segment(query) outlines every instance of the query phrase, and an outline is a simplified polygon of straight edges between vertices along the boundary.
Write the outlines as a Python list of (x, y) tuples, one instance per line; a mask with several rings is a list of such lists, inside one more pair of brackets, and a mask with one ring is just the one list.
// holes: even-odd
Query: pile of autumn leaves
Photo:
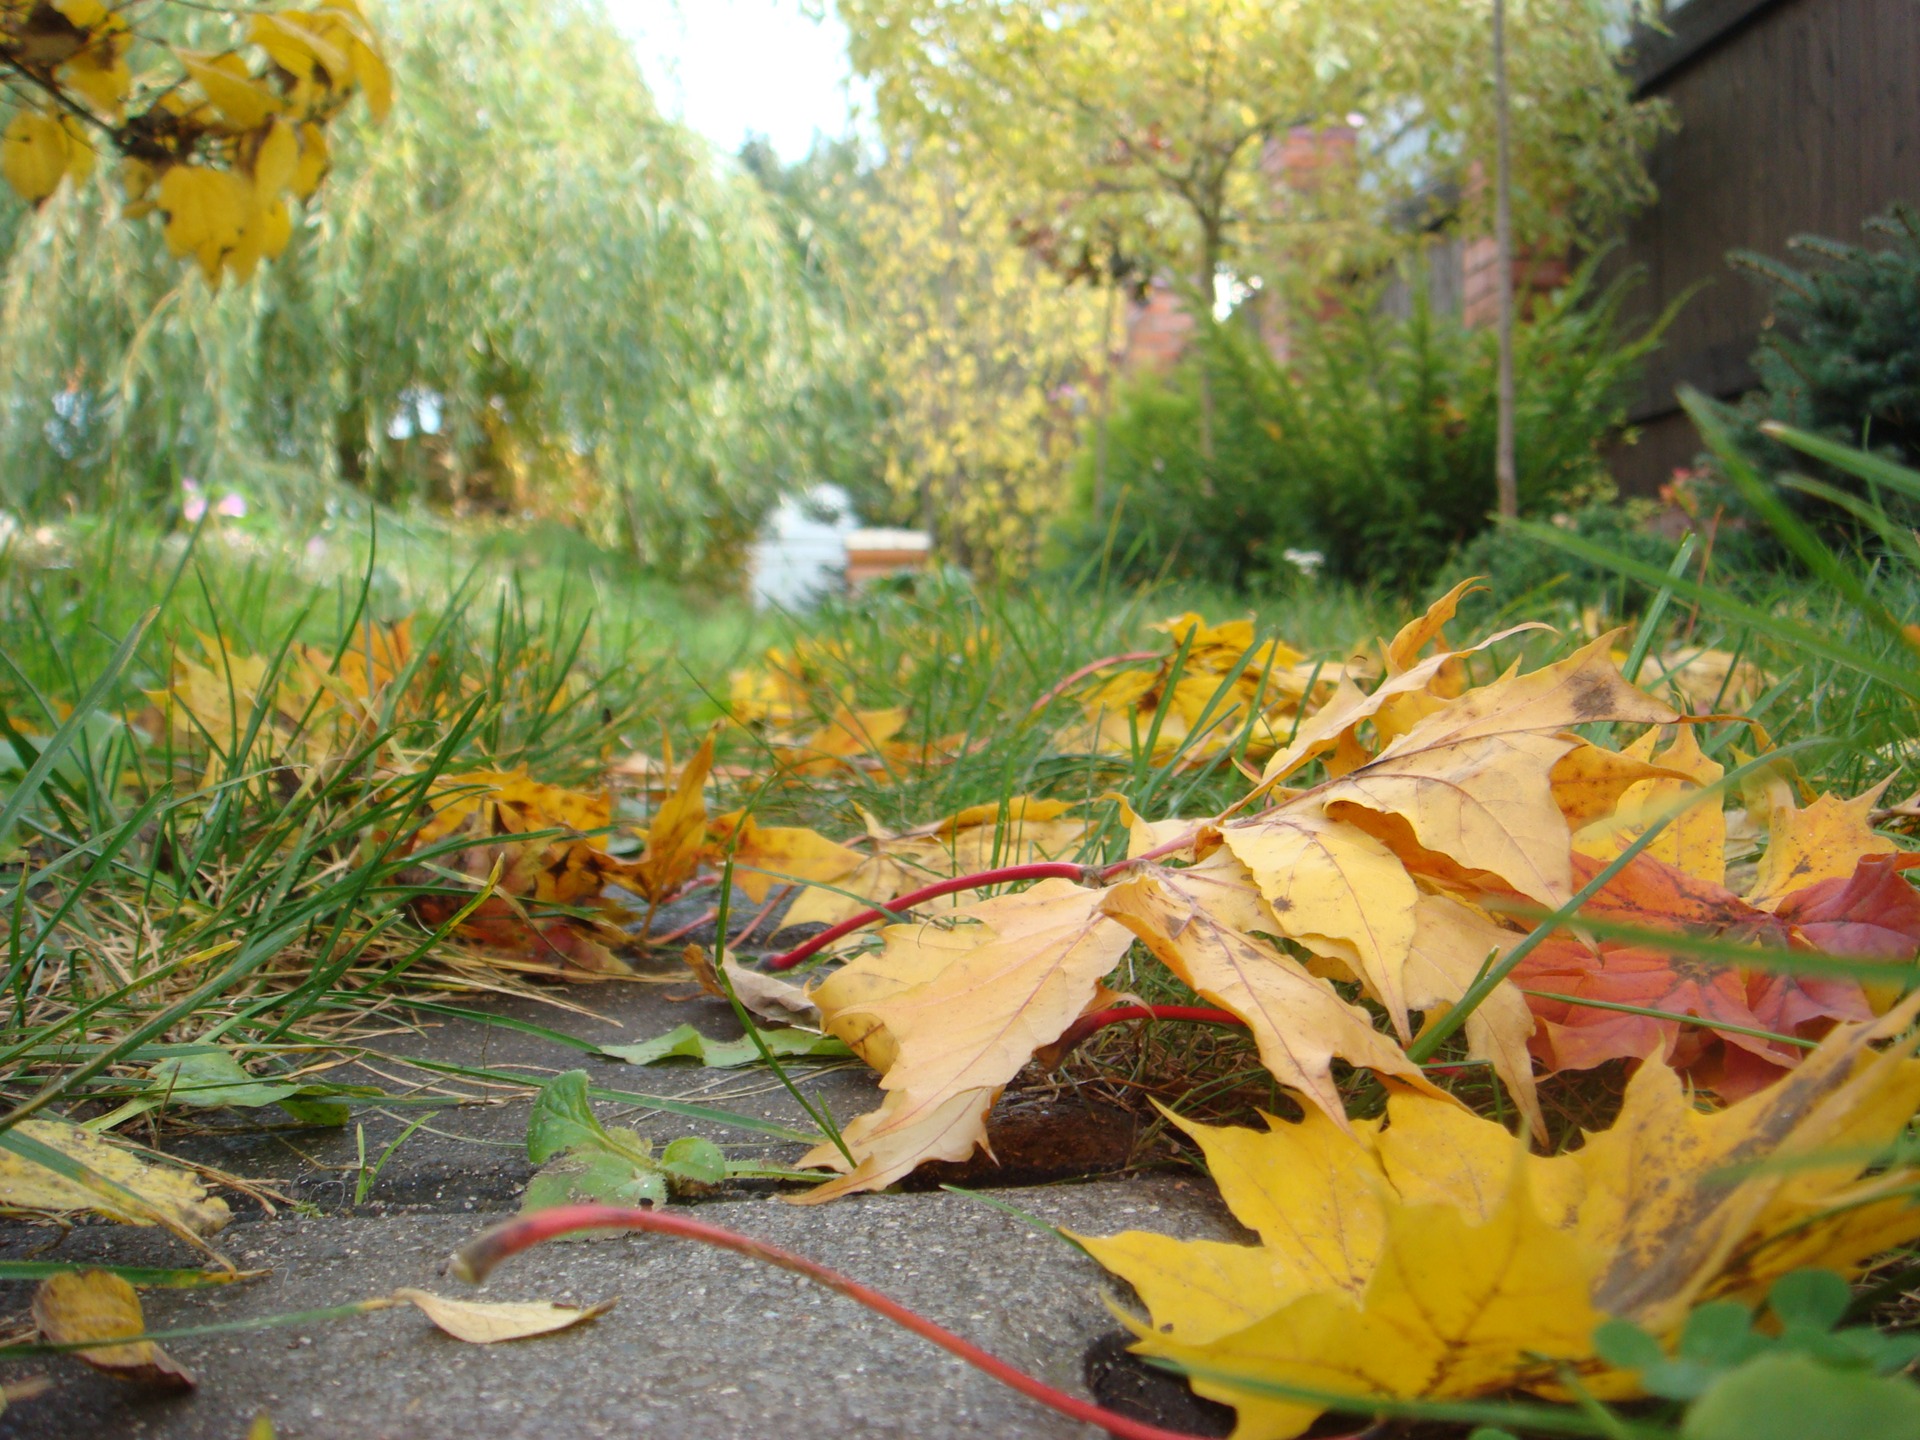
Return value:
[[(781, 997), (788, 1011), (840, 1038), (879, 1073), (884, 1101), (803, 1162), (836, 1173), (799, 1199), (812, 1203), (887, 1186), (927, 1160), (962, 1160), (985, 1143), (987, 1115), (1005, 1086), (1085, 1016), (1116, 1004), (1152, 960), (1248, 1028), (1265, 1068), (1299, 1100), (1306, 1118), (1254, 1131), (1186, 1123), (1227, 1201), (1262, 1243), (1246, 1247), (1136, 1233), (1082, 1242), (1133, 1287), (1148, 1310), (1139, 1348), (1188, 1367), (1199, 1390), (1240, 1407), (1240, 1436), (1293, 1436), (1321, 1406), (1259, 1389), (1449, 1398), (1582, 1378), (1602, 1394), (1632, 1393), (1632, 1376), (1597, 1373), (1591, 1332), (1609, 1314), (1669, 1334), (1703, 1298), (1760, 1296), (1774, 1276), (1810, 1264), (1847, 1271), (1920, 1233), (1913, 1169), (1877, 1165), (1920, 1105), (1912, 1000), (1892, 1009), (1920, 942), (1920, 897), (1902, 875), (1907, 856), (1869, 826), (1874, 797), (1810, 796), (1785, 760), (1751, 769), (1734, 796), (1695, 738), (1701, 722), (1623, 679), (1606, 636), (1543, 668), (1470, 684), (1469, 663), (1512, 631), (1460, 650), (1444, 640), (1460, 590), (1337, 676), (1238, 627), (1176, 620), (1158, 667), (1095, 678), (1057, 748), (1099, 751), (1180, 726), (1173, 764), (1236, 754), (1264, 764), (1226, 814), (1147, 822), (1123, 804), (1130, 858), (1104, 867), (1079, 863), (1097, 807), (1020, 797), (897, 834), (872, 823), (850, 842), (705, 810), (715, 736), (688, 759), (627, 765), (660, 793), (639, 859), (615, 859), (592, 834), (611, 825), (611, 801), (570, 796), (522, 775), (454, 775), (415, 845), (474, 840), (465, 869), (488, 897), (461, 917), (462, 933), (494, 946), (538, 940), (599, 974), (624, 965), (578, 918), (540, 919), (542, 906), (586, 904), (617, 883), (658, 904), (725, 862), (754, 902), (801, 884), (783, 921), (849, 925), (813, 984)], [(1491, 1066), (1533, 1137), (1548, 1138), (1535, 1076), (1638, 1060), (1620, 1117), (1569, 1153), (1545, 1157), (1452, 1097), (1406, 1049), (1530, 932), (1652, 828), (1656, 835), (1474, 1007), (1462, 1027), (1468, 1057)], [(958, 742), (900, 746), (901, 715), (844, 708), (809, 732), (764, 672), (735, 687), (739, 710), (759, 722), (772, 766), (819, 780), (950, 760)], [(1886, 963), (1886, 985), (1791, 974), (1777, 962), (1794, 950)], [(1384, 1119), (1350, 1119), (1334, 1062), (1372, 1071), (1389, 1094)], [(859, 929), (871, 911), (948, 877), (972, 877), (901, 922)], [(516, 844), (509, 837), (559, 827), (573, 833)]]

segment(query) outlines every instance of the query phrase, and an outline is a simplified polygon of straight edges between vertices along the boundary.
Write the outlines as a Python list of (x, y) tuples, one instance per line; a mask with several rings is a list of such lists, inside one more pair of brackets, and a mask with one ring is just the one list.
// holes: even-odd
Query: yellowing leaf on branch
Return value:
[(37, 204), (51, 196), (68, 170), (71, 157), (71, 137), (58, 119), (35, 110), (24, 108), (17, 111), (0, 137), (0, 173), (19, 196), (29, 204)]
[(236, 54), (211, 55), (185, 50), (175, 50), (181, 65), (224, 119), (239, 131), (251, 131), (264, 124), (279, 110), (277, 98), (271, 89), (251, 76), (243, 59)]
[(251, 187), (232, 171), (182, 164), (167, 169), (159, 181), (157, 204), (164, 217), (167, 243), (175, 256), (196, 258), (209, 285), (217, 285), (230, 256), (238, 249), (253, 217), (255, 202)]

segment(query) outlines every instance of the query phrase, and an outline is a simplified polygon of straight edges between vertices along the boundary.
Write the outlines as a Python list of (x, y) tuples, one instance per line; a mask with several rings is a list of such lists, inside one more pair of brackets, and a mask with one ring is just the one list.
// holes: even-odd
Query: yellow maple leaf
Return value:
[(1872, 830), (1869, 818), (1888, 782), (1884, 782), (1850, 801), (1823, 794), (1804, 808), (1795, 805), (1789, 795), (1782, 794), (1767, 817), (1769, 843), (1759, 862), (1754, 883), (1746, 897), (1751, 904), (1773, 910), (1786, 895), (1821, 880), (1851, 876), (1863, 856), (1894, 853), (1895, 843)]
[(714, 818), (709, 827), (711, 853), (716, 858), (730, 851), (735, 863), (735, 884), (754, 904), (762, 903), (775, 886), (791, 882), (835, 883), (859, 869), (867, 858), (859, 852), (831, 840), (809, 827), (763, 826), (741, 811)]
[[(674, 894), (692, 878), (706, 852), (707, 824), (704, 789), (713, 761), (714, 747), (719, 728), (716, 724), (680, 774), (675, 789), (655, 810), (648, 828), (644, 853), (631, 870), (641, 894), (655, 905)], [(670, 753), (666, 762), (670, 771), (672, 764)]]
[(1639, 760), (1668, 773), (1645, 777), (1624, 788), (1613, 811), (1589, 822), (1573, 835), (1574, 852), (1605, 862), (1615, 858), (1659, 819), (1673, 817), (1644, 853), (1718, 886), (1725, 878), (1726, 822), (1718, 795), (1699, 801), (1698, 795), (1725, 775), (1724, 768), (1701, 752), (1691, 726), (1681, 726), (1664, 751), (1653, 752), (1659, 729), (1651, 729), (1624, 752), (1628, 761)]
[(1331, 985), (1250, 931), (1274, 929), (1249, 871), (1225, 851), (1186, 871), (1146, 867), (1105, 893), (1104, 912), (1128, 927), (1182, 980), (1210, 1002), (1240, 1017), (1250, 1028), (1267, 1071), (1342, 1126), (1348, 1124), (1343, 1100), (1330, 1074), (1335, 1056), (1425, 1089), (1431, 1088), (1422, 1073), (1389, 1038), (1377, 1033), (1366, 1011), (1341, 999)]
[(1131, 943), (1131, 933), (1101, 912), (1102, 891), (1048, 879), (1021, 893), (986, 899), (956, 911), (961, 927), (890, 926), (883, 953), (851, 964), (811, 993), (826, 1029), (874, 1063), (885, 1060), (881, 1086), (888, 1094), (881, 1108), (857, 1120), (843, 1132), (855, 1165), (831, 1147), (818, 1147), (805, 1161), (853, 1171), (803, 1197), (810, 1203), (885, 1185), (928, 1158), (964, 1158), (985, 1135), (985, 1114), (1000, 1087), (1084, 1012)]
[(1055, 736), (1055, 747), (1066, 753), (1128, 755), (1153, 732), (1153, 759), (1164, 764), (1178, 754), (1183, 767), (1205, 763), (1246, 738), (1247, 751), (1258, 759), (1278, 746), (1300, 713), (1332, 690), (1332, 683), (1298, 651), (1275, 639), (1256, 644), (1253, 622), (1241, 619), (1210, 626), (1199, 614), (1187, 613), (1154, 626), (1169, 635), (1169, 650), (1154, 668), (1122, 670), (1099, 684), (1082, 700), (1083, 718)]
[[(1238, 1408), (1237, 1438), (1284, 1440), (1308, 1428), (1325, 1407), (1257, 1390), (1260, 1383), (1377, 1398), (1457, 1398), (1554, 1383), (1556, 1360), (1594, 1371), (1591, 1336), (1598, 1319), (1613, 1314), (1669, 1335), (1698, 1301), (1724, 1295), (1756, 1299), (1780, 1273), (1809, 1264), (1853, 1272), (1878, 1251), (1920, 1235), (1920, 1208), (1906, 1199), (1920, 1171), (1873, 1174), (1875, 1158), (1902, 1135), (1920, 1095), (1920, 1062), (1912, 1059), (1918, 995), (1875, 1024), (1841, 1026), (1789, 1077), (1724, 1112), (1700, 1112), (1669, 1068), (1649, 1060), (1632, 1079), (1619, 1119), (1570, 1155), (1531, 1156), (1499, 1125), (1415, 1090), (1392, 1094), (1385, 1123), (1342, 1129), (1314, 1110), (1297, 1126), (1269, 1120), (1267, 1132), (1175, 1121), (1198, 1141), (1229, 1208), (1260, 1237), (1258, 1247), (1187, 1241), (1137, 1232), (1080, 1240), (1095, 1258), (1133, 1285), (1149, 1317), (1130, 1321), (1140, 1352), (1187, 1367), (1196, 1392)], [(1631, 1376), (1598, 1376), (1610, 1393), (1631, 1393)]]
[(1359, 828), (1330, 818), (1312, 798), (1304, 797), (1250, 819), (1233, 821), (1221, 829), (1224, 844), (1251, 872), (1272, 913), (1276, 933), (1348, 963), (1386, 1009), (1403, 1039), (1411, 1034), (1402, 973), (1412, 939), (1417, 887), (1388, 846)]
[(1593, 720), (1665, 724), (1678, 718), (1669, 707), (1629, 685), (1614, 667), (1605, 636), (1563, 660), (1528, 674), (1510, 675), (1449, 700), (1363, 766), (1314, 792), (1324, 807), (1353, 807), (1403, 819), (1420, 845), (1468, 868), (1494, 873), (1520, 893), (1547, 905), (1559, 905), (1571, 894), (1570, 833), (1552, 791), (1551, 771), (1579, 742), (1565, 731)]
[[(612, 819), (611, 797), (583, 793), (534, 781), (523, 769), (509, 772), (472, 772), (443, 777), (436, 785), (437, 808), (411, 842), (415, 853), (436, 851), (430, 862), (436, 870), (492, 883), (495, 891), (461, 920), (457, 934), (496, 949), (527, 955), (535, 968), (576, 978), (629, 970), (608, 948), (625, 940), (624, 933), (605, 919), (569, 912), (596, 905), (609, 881), (631, 879), (633, 865), (609, 854), (589, 833), (608, 829)], [(467, 895), (451, 893), (418, 896), (412, 904), (427, 924), (445, 924), (470, 904)], [(510, 838), (555, 830), (574, 833), (523, 841)]]
[[(991, 868), (1076, 857), (1090, 830), (1087, 820), (1070, 816), (1071, 803), (1016, 795), (1001, 803), (968, 807), (941, 820), (900, 833), (868, 823), (870, 853), (830, 889), (814, 886), (801, 892), (783, 918), (783, 926), (817, 923), (836, 924), (875, 904), (881, 906), (935, 881)], [(964, 896), (945, 901), (948, 906), (964, 904)]]

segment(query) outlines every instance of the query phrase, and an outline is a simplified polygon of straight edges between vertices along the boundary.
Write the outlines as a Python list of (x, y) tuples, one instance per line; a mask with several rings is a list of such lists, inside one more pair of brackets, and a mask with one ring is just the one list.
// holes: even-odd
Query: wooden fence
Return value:
[(1767, 316), (1768, 298), (1757, 282), (1728, 268), (1726, 252), (1742, 248), (1782, 258), (1790, 237), (1807, 233), (1857, 241), (1863, 221), (1898, 199), (1920, 202), (1920, 0), (1690, 0), (1669, 13), (1667, 34), (1642, 34), (1633, 46), (1632, 71), (1639, 93), (1664, 97), (1674, 108), (1681, 128), (1661, 142), (1650, 163), (1660, 199), (1628, 226), (1612, 265), (1641, 267), (1647, 277), (1634, 308), (1650, 315), (1703, 281), (1706, 285), (1682, 310), (1649, 368), (1631, 419), (1641, 432), (1638, 444), (1616, 447), (1612, 467), (1625, 493), (1651, 493), (1699, 450), (1699, 440), (1673, 396), (1682, 383), (1725, 398), (1754, 384), (1749, 361)]

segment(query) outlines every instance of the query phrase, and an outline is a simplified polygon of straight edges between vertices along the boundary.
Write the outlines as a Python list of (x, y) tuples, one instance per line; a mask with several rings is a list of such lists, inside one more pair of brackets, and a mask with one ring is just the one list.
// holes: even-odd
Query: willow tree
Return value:
[(343, 479), (382, 499), (448, 495), (567, 515), (660, 566), (693, 569), (746, 533), (787, 474), (789, 402), (808, 365), (810, 314), (790, 283), (790, 260), (757, 189), (654, 108), (628, 47), (595, 5), (581, 0), (449, 0), (395, 9), (383, 26), (396, 91), (392, 116), (377, 133), (342, 118), (326, 204), (301, 216), (281, 261), (211, 295), (199, 275), (183, 275), (148, 232), (120, 222), (125, 197), (101, 177), (0, 218), (13, 231), (0, 308), (0, 433), (6, 502), (27, 509), (155, 497), (182, 474), (315, 502)]
[[(1479, 207), (1467, 177), (1492, 165), (1494, 139), (1485, 0), (837, 0), (858, 72), (875, 82), (881, 117), (893, 132), (956, 145), (970, 171), (1008, 189), (1036, 223), (1061, 232), (1111, 236), (1189, 281), (1204, 316), (1222, 269), (1293, 273), (1312, 283), (1376, 263), (1407, 239), (1391, 223), (1410, 200), (1451, 183)], [(1649, 191), (1640, 156), (1659, 112), (1634, 100), (1610, 49), (1611, 0), (1518, 0), (1508, 16), (1516, 222), (1525, 241), (1559, 240), (1592, 230)], [(1311, 185), (1286, 189), (1267, 144), (1297, 129), (1339, 132), (1338, 163), (1321, 166)]]

